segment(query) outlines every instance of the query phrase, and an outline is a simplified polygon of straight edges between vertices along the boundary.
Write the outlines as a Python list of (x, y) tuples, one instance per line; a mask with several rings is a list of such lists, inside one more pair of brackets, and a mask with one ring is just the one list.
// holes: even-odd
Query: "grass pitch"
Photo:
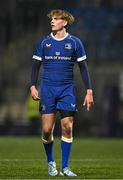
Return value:
[[(90, 139), (86, 138), (86, 139), (80, 138), (82, 139), (74, 139), (70, 160), (70, 167), (74, 172), (79, 175), (73, 179), (123, 179), (123, 139)], [(59, 176), (51, 178), (47, 174), (47, 168), (46, 159), (43, 147), (40, 138), (34, 137), (0, 137), (0, 179), (68, 179), (67, 177), (63, 177)], [(54, 155), (57, 165), (59, 171), (61, 164), (60, 145), (60, 139), (55, 139), (54, 150)], [(72, 179), (74, 178), (69, 178)]]

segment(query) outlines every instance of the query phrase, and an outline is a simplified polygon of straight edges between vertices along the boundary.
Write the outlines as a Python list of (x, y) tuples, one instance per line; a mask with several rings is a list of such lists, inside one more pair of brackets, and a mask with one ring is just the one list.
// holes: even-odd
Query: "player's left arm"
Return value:
[(77, 60), (80, 70), (82, 78), (83, 81), (86, 89), (86, 94), (85, 96), (83, 105), (86, 106), (87, 106), (87, 110), (89, 111), (93, 105), (94, 104), (93, 95), (92, 85), (89, 72), (88, 69), (88, 67), (86, 61), (86, 55), (83, 44), (82, 44), (81, 40), (77, 38), (76, 41), (76, 54)]
[(85, 60), (79, 62), (78, 63), (80, 70), (81, 75), (86, 89), (86, 94), (84, 100), (83, 106), (87, 106), (87, 110), (89, 111), (94, 104), (93, 95), (92, 85), (89, 72), (88, 69), (88, 68), (87, 64)]

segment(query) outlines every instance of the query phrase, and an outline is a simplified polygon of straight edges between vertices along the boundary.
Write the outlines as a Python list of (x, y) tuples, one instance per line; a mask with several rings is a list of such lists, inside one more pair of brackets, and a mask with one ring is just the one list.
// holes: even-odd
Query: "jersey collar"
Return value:
[(62, 38), (58, 39), (52, 34), (54, 33), (51, 33), (51, 37), (55, 40), (60, 41), (65, 39), (69, 34), (70, 33), (66, 33), (66, 36)]

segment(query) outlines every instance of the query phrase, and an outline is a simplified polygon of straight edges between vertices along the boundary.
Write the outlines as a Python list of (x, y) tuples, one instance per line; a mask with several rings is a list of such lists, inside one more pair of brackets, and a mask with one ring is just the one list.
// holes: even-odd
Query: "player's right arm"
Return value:
[(30, 89), (32, 98), (35, 100), (39, 100), (40, 99), (38, 89), (37, 91), (36, 85), (37, 87), (37, 82), (39, 70), (41, 65), (41, 62), (35, 59), (36, 60), (33, 60), (32, 70), (31, 77), (31, 84)]
[(37, 89), (37, 84), (38, 76), (40, 68), (42, 61), (42, 40), (39, 40), (39, 41), (36, 46), (33, 57), (32, 56), (33, 60), (32, 66), (31, 81), (31, 85), (30, 87), (31, 95), (34, 100), (38, 100), (40, 99), (38, 90)]

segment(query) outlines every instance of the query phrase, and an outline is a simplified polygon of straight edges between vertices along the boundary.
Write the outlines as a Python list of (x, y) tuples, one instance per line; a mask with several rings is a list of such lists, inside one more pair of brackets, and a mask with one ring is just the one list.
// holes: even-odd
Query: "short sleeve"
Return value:
[(77, 39), (76, 42), (76, 57), (78, 62), (85, 60), (87, 58), (86, 55), (83, 44), (82, 43), (80, 39)]
[(42, 53), (43, 55), (42, 51), (43, 53), (43, 48), (42, 44), (43, 40), (41, 38), (37, 43), (33, 54), (32, 58), (35, 59), (42, 61)]

